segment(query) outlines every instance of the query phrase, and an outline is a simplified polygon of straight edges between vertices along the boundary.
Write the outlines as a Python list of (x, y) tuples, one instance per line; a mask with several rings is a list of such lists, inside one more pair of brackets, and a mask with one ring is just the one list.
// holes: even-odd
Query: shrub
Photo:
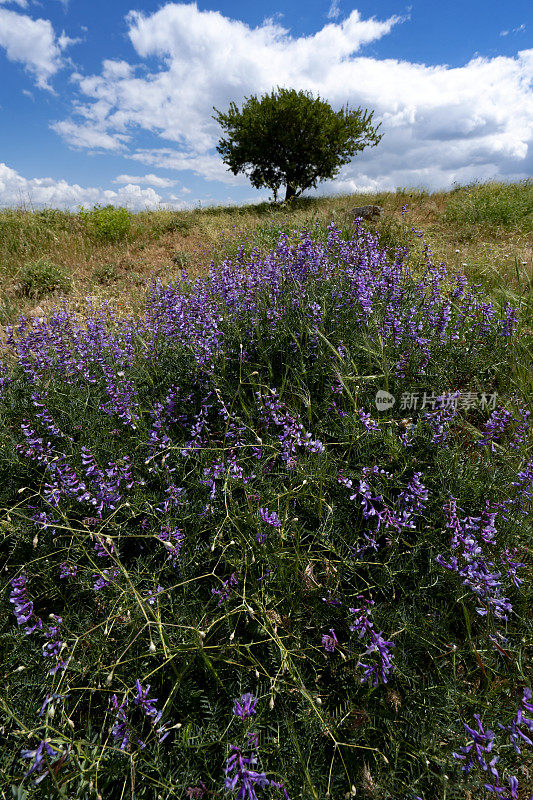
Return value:
[(62, 231), (66, 232), (71, 231), (73, 224), (76, 218), (71, 212), (51, 208), (47, 208), (34, 212), (34, 219), (37, 224), (42, 224), (56, 231)]
[(186, 269), (190, 265), (191, 261), (191, 255), (189, 252), (182, 250), (176, 250), (172, 258), (172, 263), (182, 269)]
[(192, 223), (189, 219), (179, 216), (175, 216), (166, 222), (162, 229), (162, 232), (167, 233), (177, 233), (183, 236), (188, 236), (192, 228)]
[[(332, 224), (323, 242), (303, 231), (281, 236), (272, 252), (224, 262), (204, 279), (153, 280), (143, 315), (114, 327), (106, 307), (92, 314), (86, 330), (63, 308), (36, 333), (27, 320), (9, 331), (8, 347), (0, 376), (0, 554), (3, 566), (3, 734), (0, 743), (0, 781), (17, 796), (28, 789), (35, 800), (56, 796), (86, 798), (92, 785), (105, 799), (229, 797), (299, 798), (346, 797), (356, 785), (383, 800), (475, 796), (527, 784), (530, 756), (532, 627), (531, 503), (533, 476), (527, 415), (519, 397), (505, 396), (518, 328), (514, 307), (495, 308), (480, 291), (426, 256), (419, 279), (404, 265), (401, 249), (390, 254), (363, 228), (345, 242)], [(376, 408), (376, 392), (396, 403)]]
[(133, 214), (124, 207), (116, 207), (112, 205), (103, 206), (97, 203), (90, 211), (80, 211), (80, 215), (84, 222), (88, 231), (98, 240), (109, 242), (118, 242), (127, 238), (130, 233), (133, 221)]
[(115, 265), (110, 263), (106, 263), (101, 265), (100, 265), (94, 270), (93, 274), (94, 278), (98, 283), (107, 285), (118, 280), (119, 274)]
[(72, 281), (70, 276), (66, 274), (60, 267), (51, 263), (47, 259), (43, 259), (38, 261), (27, 264), (25, 266), (17, 276), (17, 281), (20, 293), (35, 299), (41, 298), (55, 291), (60, 291), (65, 293), (69, 292), (72, 287)]

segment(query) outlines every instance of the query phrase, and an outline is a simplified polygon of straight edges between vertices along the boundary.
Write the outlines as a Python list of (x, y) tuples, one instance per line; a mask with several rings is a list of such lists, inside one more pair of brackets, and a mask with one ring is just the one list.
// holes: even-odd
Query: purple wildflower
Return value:
[(66, 698), (70, 696), (70, 693), (64, 694), (52, 693), (54, 694), (47, 694), (44, 702), (39, 712), (38, 711), (38, 716), (41, 717), (49, 703), (55, 700), (61, 700)]
[[(228, 759), (224, 772), (226, 777), (225, 782), (225, 788), (233, 791), (238, 788), (237, 800), (258, 800), (255, 789), (255, 785), (264, 788), (269, 787), (269, 781), (266, 777), (265, 773), (259, 773), (248, 768), (257, 763), (257, 757), (253, 755), (247, 757), (242, 755), (241, 748), (231, 745), (230, 748), (231, 753)], [(235, 770), (235, 774), (231, 778), (230, 773)]]
[(126, 709), (128, 702), (125, 697), (119, 706), (115, 693), (112, 697), (112, 704), (117, 713), (112, 730), (112, 735), (120, 750), (124, 750), (129, 740), (128, 720), (126, 714)]
[(59, 578), (61, 579), (69, 577), (73, 577), (77, 574), (78, 566), (74, 564), (71, 565), (66, 562), (62, 562), (60, 566), (60, 571)]
[(258, 699), (254, 697), (250, 692), (242, 695), (240, 699), (234, 701), (233, 709), (233, 714), (240, 717), (241, 719), (245, 719), (255, 713), (255, 710)]
[(155, 602), (155, 596), (160, 593), (163, 589), (162, 585), (158, 585), (155, 594), (152, 590), (148, 590), (147, 595), (148, 595), (146, 599), (147, 599), (148, 604), (153, 605)]
[(322, 637), (322, 642), (324, 649), (328, 652), (334, 652), (335, 648), (338, 643), (338, 641), (334, 631), (334, 629), (330, 629), (331, 636), (325, 633)]
[[(494, 742), (494, 734), (492, 730), (488, 729), (485, 731), (481, 723), (479, 714), (473, 714), (479, 729), (478, 731), (463, 723), (465, 730), (473, 741), (468, 745), (461, 747), (459, 753), (453, 752), (452, 756), (458, 759), (467, 761), (463, 766), (463, 771), (470, 772), (474, 763), (474, 756), (480, 765), (485, 771), (488, 768), (483, 754), (491, 752)], [(474, 753), (471, 752), (474, 748)]]
[(275, 782), (271, 780), (270, 782), (270, 786), (274, 788), (282, 789), (285, 800), (290, 800), (290, 798), (286, 790), (284, 782)]
[(50, 745), (47, 740), (42, 740), (36, 749), (32, 750), (21, 750), (21, 757), (34, 759), (29, 769), (24, 775), (24, 779), (35, 772), (40, 776), (34, 781), (34, 785), (38, 784), (50, 773), (45, 760), (46, 758), (52, 765), (57, 764), (59, 760), (65, 761), (69, 759), (68, 750), (66, 752), (56, 747)]
[(329, 597), (325, 598), (326, 597), (320, 598), (329, 605), (340, 605), (341, 601), (334, 599), (331, 598), (331, 590), (327, 590), (327, 594), (328, 596)]
[(219, 599), (217, 605), (219, 607), (222, 603), (230, 598), (230, 585), (238, 585), (238, 580), (235, 573), (232, 573), (229, 579), (223, 582), (221, 589), (217, 589), (213, 588), (211, 590), (213, 594), (219, 595)]
[(107, 587), (114, 581), (118, 575), (118, 569), (108, 570), (109, 569), (104, 569), (101, 576), (93, 575), (93, 578), (97, 578), (93, 586), (93, 590), (97, 591)]
[(388, 650), (395, 646), (394, 642), (384, 640), (381, 634), (371, 630), (370, 634), (372, 638), (372, 642), (365, 651), (364, 655), (379, 651), (380, 663), (370, 666), (360, 662), (359, 665), (363, 667), (365, 672), (361, 682), (370, 681), (374, 676), (374, 686), (378, 685), (380, 676), (384, 684), (387, 683), (387, 674), (396, 668), (391, 663), (392, 656)]
[(276, 512), (271, 512), (269, 515), (268, 509), (264, 508), (259, 508), (259, 514), (262, 520), (269, 525), (273, 527), (277, 528), (281, 527), (281, 522)]
[(169, 524), (165, 524), (161, 526), (161, 531), (157, 535), (158, 539), (163, 542), (168, 552), (167, 560), (171, 560), (172, 565), (175, 566), (177, 558), (181, 549), (184, 539), (184, 534), (177, 528), (171, 528)]
[[(533, 746), (533, 719), (531, 719), (523, 712), (533, 712), (533, 705), (529, 702), (532, 697), (532, 692), (527, 686), (524, 690), (520, 705), (515, 716), (509, 725), (505, 726), (498, 722), (498, 725), (501, 730), (507, 731), (512, 745), (516, 753), (520, 755), (521, 751), (518, 745), (520, 739), (528, 745)], [(521, 728), (523, 725), (531, 735), (526, 735)]]
[(12, 579), (11, 582), (12, 590), (10, 596), (9, 601), (14, 604), (14, 612), (19, 626), (29, 622), (33, 616), (36, 621), (34, 625), (25, 629), (25, 633), (29, 635), (37, 628), (42, 629), (43, 625), (42, 620), (36, 617), (33, 610), (33, 602), (29, 600), (26, 593), (27, 583), (27, 578), (23, 575), (18, 578)]

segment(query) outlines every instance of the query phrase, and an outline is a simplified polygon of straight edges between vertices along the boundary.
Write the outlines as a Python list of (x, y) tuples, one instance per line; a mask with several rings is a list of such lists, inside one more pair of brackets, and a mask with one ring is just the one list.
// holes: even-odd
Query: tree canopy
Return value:
[(327, 102), (309, 92), (279, 88), (259, 99), (254, 95), (247, 98), (241, 111), (233, 101), (225, 114), (213, 107), (216, 113), (213, 117), (225, 131), (227, 138), (222, 138), (216, 148), (233, 174), (246, 173), (255, 188), (267, 187), (272, 190), (276, 201), (280, 186), (286, 186), (286, 200), (299, 195), (308, 188), (315, 188), (318, 182), (335, 177), (343, 165), (349, 162), (354, 155), (368, 146), (377, 146), (383, 135), (377, 133), (380, 125), (372, 126), (373, 111), (343, 108), (336, 113)]

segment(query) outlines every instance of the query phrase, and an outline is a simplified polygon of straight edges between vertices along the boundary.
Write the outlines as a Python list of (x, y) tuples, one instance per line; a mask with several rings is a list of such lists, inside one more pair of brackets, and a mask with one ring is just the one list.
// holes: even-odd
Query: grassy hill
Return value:
[[(528, 799), (533, 791), (533, 568), (532, 185), (475, 185), (432, 195), (419, 191), (295, 201), (292, 205), (131, 213), (102, 207), (76, 215), (57, 211), (4, 210), (0, 215), (2, 282), (0, 373), (0, 657), (0, 791), (5, 798), (101, 800), (186, 798), (440, 800)], [(371, 202), (386, 209), (379, 222), (352, 224), (346, 211)]]
[[(281, 230), (318, 226), (324, 229), (332, 220), (347, 234), (352, 229), (345, 212), (356, 205), (379, 204), (385, 209), (384, 219), (370, 224), (385, 245), (413, 243), (412, 227), (422, 230), (436, 260), (443, 260), (450, 269), (463, 268), (472, 280), (480, 280), (490, 288), (519, 290), (530, 283), (533, 257), (533, 185), (531, 180), (516, 184), (489, 183), (460, 187), (450, 192), (429, 193), (422, 190), (400, 190), (396, 192), (295, 200), (290, 207), (265, 203), (248, 206), (202, 208), (183, 212), (161, 211), (132, 214), (122, 211), (104, 210), (83, 215), (54, 210), (0, 209), (0, 263), (2, 271), (1, 324), (34, 307), (36, 298), (43, 309), (52, 308), (58, 298), (45, 289), (64, 274), (73, 304), (88, 295), (119, 301), (124, 309), (137, 308), (152, 276), (170, 277), (186, 267), (192, 278), (205, 273), (212, 258), (217, 264), (227, 255), (234, 256), (238, 247), (266, 249), (273, 247)], [(46, 262), (50, 278), (38, 279)], [(403, 206), (407, 205), (409, 214), (402, 216)]]

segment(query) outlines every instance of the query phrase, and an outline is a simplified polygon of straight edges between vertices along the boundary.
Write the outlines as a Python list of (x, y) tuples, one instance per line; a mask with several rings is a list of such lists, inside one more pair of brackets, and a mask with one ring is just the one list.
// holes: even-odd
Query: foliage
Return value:
[(112, 205), (106, 205), (96, 204), (91, 210), (85, 211), (81, 210), (79, 214), (89, 232), (98, 240), (109, 242), (118, 242), (127, 238), (131, 230), (133, 219), (132, 213), (123, 207), (116, 207)]
[(508, 184), (495, 182), (489, 182), (481, 185), (476, 183), (463, 187), (450, 197), (446, 209), (446, 221), (454, 222), (489, 225), (515, 229), (525, 232), (533, 232), (533, 181), (529, 179), (521, 182)]
[(172, 263), (178, 267), (182, 269), (186, 269), (192, 259), (189, 252), (179, 249), (175, 251), (175, 252), (172, 258)]
[[(256, 245), (261, 249), (273, 246), (279, 232), (319, 226), (323, 230), (333, 220), (348, 237), (352, 229), (345, 212), (353, 206), (371, 204), (383, 206), (385, 212), (379, 223), (373, 224), (387, 246), (405, 241), (404, 226), (399, 226), (401, 207), (408, 203), (409, 214), (404, 218), (410, 226), (422, 226), (436, 258), (442, 260), (453, 269), (461, 264), (472, 281), (477, 282), (479, 277), (489, 292), (496, 284), (506, 291), (517, 290), (515, 257), (521, 271), (532, 278), (529, 241), (523, 227), (506, 227), (468, 222), (461, 218), (447, 220), (445, 213), (448, 204), (485, 191), (483, 184), (457, 188), (451, 192), (426, 193), (419, 189), (346, 196), (293, 198), (290, 204), (259, 203), (242, 206), (217, 206), (178, 212), (161, 209), (132, 214), (132, 227), (127, 239), (115, 242), (96, 238), (78, 214), (50, 209), (31, 211), (22, 207), (0, 209), (0, 257), (2, 288), (0, 300), (0, 322), (15, 322), (20, 314), (27, 312), (30, 299), (16, 292), (17, 275), (26, 263), (46, 260), (71, 273), (73, 294), (80, 297), (91, 291), (101, 264), (122, 264), (117, 284), (113, 289), (122, 304), (137, 312), (140, 296), (130, 280), (130, 269), (134, 264), (145, 283), (157, 263), (159, 271), (173, 270), (171, 264), (175, 251), (186, 248), (189, 258), (187, 269), (193, 274), (205, 274), (212, 259), (219, 263), (226, 251), (234, 258), (241, 244), (248, 255)], [(526, 206), (529, 189), (526, 181), (513, 184), (516, 204)], [(125, 260), (125, 242), (129, 252)]]
[(34, 299), (39, 299), (55, 291), (67, 292), (71, 289), (72, 282), (71, 278), (58, 266), (44, 259), (39, 261), (27, 264), (20, 272), (17, 277), (20, 293)]
[[(528, 782), (532, 630), (531, 506), (533, 466), (528, 418), (519, 395), (506, 394), (519, 328), (513, 306), (495, 307), (480, 290), (432, 261), (427, 248), (417, 276), (405, 265), (405, 249), (385, 250), (375, 236), (358, 227), (347, 241), (332, 224), (320, 242), (307, 231), (283, 233), (270, 253), (238, 253), (201, 279), (154, 280), (142, 316), (117, 325), (105, 304), (84, 329), (64, 304), (36, 334), (27, 320), (11, 328), (0, 368), (0, 545), (4, 610), (0, 641), (3, 670), (0, 784), (34, 800), (55, 797), (145, 798), (242, 797), (295, 798), (346, 797), (354, 786), (381, 800), (480, 797), (510, 794)], [(377, 389), (397, 398), (389, 409), (376, 409)]]
[(217, 150), (223, 157), (223, 161), (234, 174), (245, 172), (255, 188), (267, 187), (273, 191), (275, 200), (281, 184), (286, 186), (286, 201), (307, 189), (316, 187), (317, 182), (335, 177), (342, 166), (350, 161), (354, 154), (369, 146), (376, 146), (383, 136), (377, 133), (380, 126), (371, 127), (373, 112), (345, 109), (335, 113), (329, 104), (308, 92), (279, 88), (259, 99), (254, 95), (248, 98), (241, 111), (232, 102), (226, 115), (214, 108), (217, 120), (229, 137), (220, 140)]
[(119, 274), (115, 265), (111, 263), (104, 263), (95, 268), (93, 275), (95, 280), (97, 283), (107, 285), (114, 282), (118, 279)]

